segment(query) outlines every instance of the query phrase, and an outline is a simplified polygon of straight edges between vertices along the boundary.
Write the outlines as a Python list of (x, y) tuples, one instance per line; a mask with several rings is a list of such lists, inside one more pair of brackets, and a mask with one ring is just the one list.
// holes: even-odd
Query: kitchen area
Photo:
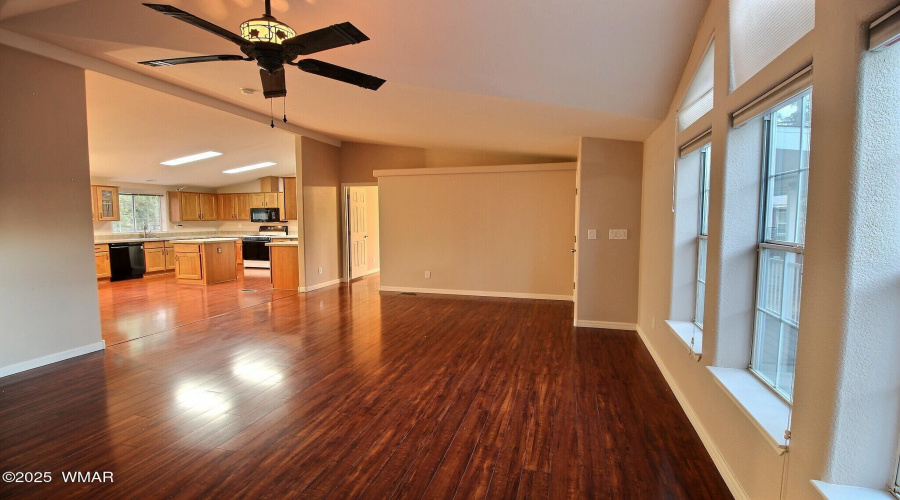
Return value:
[[(96, 222), (122, 222), (124, 204), (126, 218), (142, 230), (138, 233), (95, 234), (95, 261), (98, 280), (118, 281), (165, 273), (173, 273), (176, 283), (183, 284), (209, 285), (234, 280), (247, 269), (271, 271), (270, 243), (297, 244), (297, 185), (295, 177), (270, 177), (259, 178), (261, 192), (215, 193), (180, 191), (167, 191), (165, 196), (142, 195), (142, 204), (147, 205), (146, 198), (155, 197), (160, 210), (137, 210), (134, 193), (122, 193), (119, 186), (91, 185), (93, 217)], [(207, 224), (226, 222), (214, 230), (186, 231), (163, 231), (169, 225), (183, 230), (188, 222), (200, 222)], [(234, 230), (234, 225), (242, 226), (244, 222), (256, 232)], [(164, 211), (168, 221), (156, 220)]]
[(297, 295), (300, 278), (301, 188), (298, 178), (298, 137), (293, 133), (131, 83), (87, 71), (85, 77), (88, 108), (88, 136), (91, 182), (89, 194), (92, 208), (94, 254), (102, 331), (107, 344), (132, 340), (247, 307)]

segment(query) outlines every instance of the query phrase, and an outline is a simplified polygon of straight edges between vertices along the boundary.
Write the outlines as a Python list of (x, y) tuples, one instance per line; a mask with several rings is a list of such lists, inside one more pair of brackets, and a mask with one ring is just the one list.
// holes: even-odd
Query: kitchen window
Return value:
[(807, 90), (765, 115), (764, 156), (764, 172), (761, 217), (761, 242), (758, 246), (759, 253), (753, 354), (750, 369), (789, 402), (792, 398), (799, 318), (806, 221), (809, 162), (811, 103), (811, 90)]
[(113, 231), (117, 233), (126, 233), (141, 232), (145, 230), (162, 231), (162, 218), (161, 214), (162, 196), (158, 195), (128, 194), (119, 194), (120, 220), (113, 223)]
[(709, 201), (710, 182), (709, 178), (711, 145), (707, 145), (701, 149), (700, 182), (700, 196), (698, 225), (697, 260), (696, 292), (694, 322), (699, 328), (703, 328), (704, 305), (706, 280)]

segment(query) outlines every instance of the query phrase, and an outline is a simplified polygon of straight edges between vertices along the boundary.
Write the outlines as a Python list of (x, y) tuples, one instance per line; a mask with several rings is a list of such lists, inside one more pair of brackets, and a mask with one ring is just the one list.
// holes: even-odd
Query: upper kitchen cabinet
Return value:
[(215, 194), (186, 192), (168, 192), (169, 210), (169, 217), (171, 222), (194, 221), (212, 221), (217, 220), (217, 197)]
[(218, 214), (219, 220), (240, 220), (249, 221), (250, 215), (249, 194), (221, 194), (217, 195), (218, 205)]
[(278, 192), (267, 192), (265, 193), (249, 193), (249, 208), (278, 208)]
[(95, 202), (94, 213), (96, 220), (103, 221), (117, 221), (120, 219), (119, 210), (119, 204), (118, 187), (108, 186), (92, 186), (92, 197)]
[(287, 177), (283, 179), (284, 193), (284, 209), (283, 220), (298, 220), (297, 191), (297, 181), (296, 177)]

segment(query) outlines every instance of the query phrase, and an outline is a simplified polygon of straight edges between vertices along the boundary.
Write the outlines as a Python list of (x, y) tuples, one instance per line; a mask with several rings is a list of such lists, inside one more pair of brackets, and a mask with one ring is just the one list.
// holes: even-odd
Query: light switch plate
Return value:
[(425, 278), (431, 278), (431, 272), (429, 271), (425, 271)]
[(587, 236), (588, 240), (596, 240), (597, 238), (597, 233), (596, 229), (589, 229), (587, 232)]
[(617, 229), (613, 230), (609, 230), (609, 240), (623, 240), (627, 239), (627, 230), (623, 229)]

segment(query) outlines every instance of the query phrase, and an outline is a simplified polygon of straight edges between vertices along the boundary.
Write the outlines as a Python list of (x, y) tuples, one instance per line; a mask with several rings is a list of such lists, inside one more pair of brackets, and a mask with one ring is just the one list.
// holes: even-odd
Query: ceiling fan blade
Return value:
[(372, 90), (378, 90), (385, 81), (383, 79), (352, 70), (339, 66), (313, 59), (305, 59), (297, 62), (296, 64), (302, 71), (351, 84), (364, 88)]
[(270, 75), (265, 69), (260, 69), (260, 75), (265, 98), (267, 99), (277, 97), (282, 97), (286, 96), (285, 72), (283, 68)]
[(219, 36), (242, 46), (250, 43), (238, 35), (189, 13), (175, 7), (169, 5), (144, 3), (143, 5), (164, 14), (175, 18)]
[(386, 80), (346, 68), (328, 63), (313, 59), (305, 59), (297, 62), (296, 64), (302, 71), (351, 84), (364, 88), (377, 91)]
[(347, 45), (360, 43), (370, 39), (348, 21), (317, 30), (295, 36), (284, 41), (282, 45), (288, 49), (294, 55), (306, 55)]
[(242, 56), (232, 55), (209, 55), (207, 56), (202, 56), (178, 58), (156, 60), (144, 61), (137, 63), (139, 64), (150, 66), (169, 66), (193, 63), (219, 61), (240, 61), (253, 60)]

